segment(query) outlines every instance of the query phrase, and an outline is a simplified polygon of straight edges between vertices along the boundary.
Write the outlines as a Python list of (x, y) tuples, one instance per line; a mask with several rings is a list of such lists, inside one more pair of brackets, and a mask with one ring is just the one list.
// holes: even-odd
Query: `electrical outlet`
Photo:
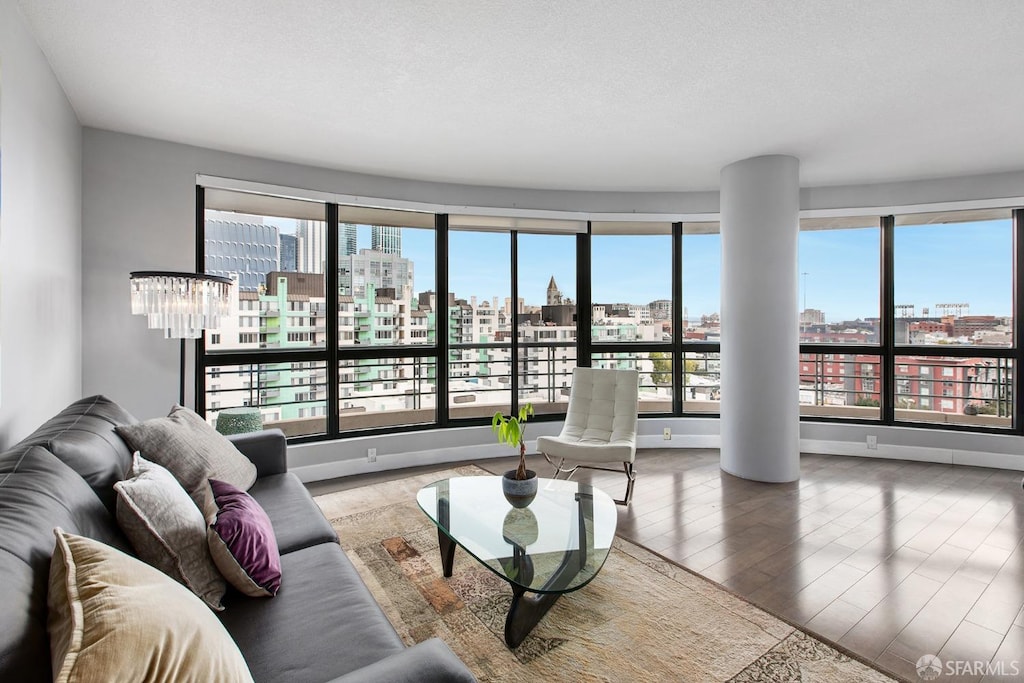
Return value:
[(873, 450), (877, 450), (877, 435), (867, 435), (866, 439), (866, 443), (867, 449)]
[(376, 462), (377, 456), (377, 448), (367, 448), (367, 462), (372, 463)]
[(663, 439), (666, 440), (671, 440), (672, 437), (671, 432), (671, 428), (667, 427), (663, 429)]

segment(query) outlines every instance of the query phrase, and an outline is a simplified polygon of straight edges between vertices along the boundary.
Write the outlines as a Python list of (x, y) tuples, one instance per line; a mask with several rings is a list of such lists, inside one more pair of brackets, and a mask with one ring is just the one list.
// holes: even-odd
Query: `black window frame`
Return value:
[[(1024, 324), (1017, 310), (1024, 298), (1024, 280), (1017, 271), (1024, 258), (1024, 208), (1012, 208), (1013, 259), (1013, 345), (1008, 347), (896, 345), (895, 329), (893, 237), (895, 228), (895, 215), (879, 216), (880, 238), (880, 339), (878, 345), (799, 343), (799, 355), (868, 355), (880, 357), (880, 375), (871, 377), (880, 387), (880, 417), (863, 419), (802, 415), (801, 422), (894, 426), (1006, 435), (1024, 435), (1024, 401), (1020, 401), (1021, 370), (1024, 366)], [(275, 363), (320, 362), (327, 364), (327, 417), (325, 433), (288, 438), (290, 443), (318, 442), (367, 436), (489, 424), (489, 418), (452, 418), (449, 403), (449, 367), (451, 347), (446, 327), (448, 319), (448, 214), (434, 213), (436, 314), (435, 344), (355, 347), (338, 345), (338, 306), (327, 306), (327, 340), (324, 348), (296, 349), (261, 349), (207, 352), (204, 336), (195, 341), (195, 392), (197, 412), (206, 415), (205, 374), (210, 367)], [(901, 356), (932, 357), (972, 357), (1004, 359), (1013, 363), (1011, 427), (920, 422), (897, 419), (895, 413), (896, 390), (896, 359)], [(721, 416), (718, 412), (687, 412), (683, 387), (686, 354), (721, 354), (720, 342), (689, 341), (684, 338), (682, 271), (683, 222), (672, 222), (672, 339), (666, 342), (604, 343), (592, 340), (592, 279), (591, 256), (592, 224), (588, 221), (586, 232), (576, 232), (576, 279), (577, 331), (575, 343), (520, 342), (515, 310), (511, 326), (511, 409), (519, 410), (519, 347), (575, 347), (577, 367), (591, 367), (594, 354), (623, 352), (636, 353), (669, 352), (672, 363), (672, 398), (670, 411), (640, 413), (640, 418), (708, 418)], [(337, 378), (342, 360), (429, 358), (435, 365), (435, 422), (345, 431), (340, 430), (340, 390)], [(338, 292), (338, 203), (325, 203), (328, 263), (326, 277), (326, 292)], [(205, 188), (196, 186), (196, 264), (201, 271), (204, 263)], [(517, 230), (511, 232), (512, 302), (518, 301)], [(562, 421), (563, 413), (536, 414), (535, 421)]]

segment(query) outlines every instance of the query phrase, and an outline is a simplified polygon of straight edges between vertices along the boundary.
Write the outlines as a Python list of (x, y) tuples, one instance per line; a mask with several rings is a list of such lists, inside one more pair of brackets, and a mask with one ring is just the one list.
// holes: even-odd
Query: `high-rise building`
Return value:
[(339, 227), (339, 256), (345, 256), (357, 254), (357, 225), (350, 223), (341, 223)]
[(216, 218), (210, 218), (205, 221), (205, 273), (230, 277), (237, 273), (239, 291), (256, 291), (264, 284), (266, 273), (280, 269), (280, 250), (279, 231), (276, 226), (264, 225), (260, 217), (237, 214), (220, 213)]
[(392, 288), (402, 292), (406, 286), (412, 287), (414, 282), (414, 266), (412, 261), (397, 254), (364, 249), (357, 254), (339, 257), (339, 290), (341, 294), (362, 298), (367, 290), (367, 285), (372, 285), (376, 288)]
[(297, 271), (308, 273), (323, 273), (326, 260), (326, 237), (323, 221), (298, 220), (296, 229), (297, 245)]
[(401, 255), (402, 248), (401, 241), (401, 228), (390, 226), (372, 226), (371, 231), (371, 246), (372, 250), (381, 252), (387, 254)]
[(294, 235), (281, 232), (280, 237), (280, 266), (279, 270), (285, 272), (294, 272), (298, 270), (298, 238)]

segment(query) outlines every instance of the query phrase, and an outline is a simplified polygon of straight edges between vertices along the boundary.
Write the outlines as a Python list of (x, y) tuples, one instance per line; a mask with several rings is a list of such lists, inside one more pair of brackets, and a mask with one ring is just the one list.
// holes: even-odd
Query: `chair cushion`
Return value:
[(321, 543), (336, 543), (338, 539), (336, 533), (299, 479), (292, 472), (262, 477), (247, 491), (264, 510), (271, 521), (280, 553), (283, 554)]
[(542, 436), (537, 439), (537, 449), (555, 459), (564, 458), (568, 461), (605, 463), (614, 462), (633, 462), (635, 457), (635, 444), (627, 442), (615, 442), (611, 443), (590, 439), (578, 439), (571, 437), (557, 436)]
[(209, 610), (184, 587), (145, 563), (92, 539), (66, 533), (58, 528), (54, 530), (57, 541), (51, 564), (48, 594), (52, 665), (56, 681), (98, 682), (111, 680), (164, 682), (189, 681), (249, 682), (253, 681), (239, 649)]
[(277, 596), (269, 600), (254, 599), (231, 591), (225, 598), (226, 610), (217, 615), (238, 644), (256, 681), (327, 681), (404, 650), (404, 645), (348, 558), (336, 543), (323, 543), (281, 556), (284, 580)]

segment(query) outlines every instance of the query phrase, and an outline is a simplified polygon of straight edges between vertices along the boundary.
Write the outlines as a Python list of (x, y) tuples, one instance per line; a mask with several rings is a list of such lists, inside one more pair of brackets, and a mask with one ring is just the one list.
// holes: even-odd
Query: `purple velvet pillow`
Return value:
[(281, 562), (276, 540), (270, 520), (258, 502), (247, 493), (226, 482), (210, 479), (209, 482), (218, 511), (215, 521), (208, 528), (208, 541), (215, 564), (228, 582), (242, 593), (254, 597), (270, 597), (276, 595), (281, 585)]

